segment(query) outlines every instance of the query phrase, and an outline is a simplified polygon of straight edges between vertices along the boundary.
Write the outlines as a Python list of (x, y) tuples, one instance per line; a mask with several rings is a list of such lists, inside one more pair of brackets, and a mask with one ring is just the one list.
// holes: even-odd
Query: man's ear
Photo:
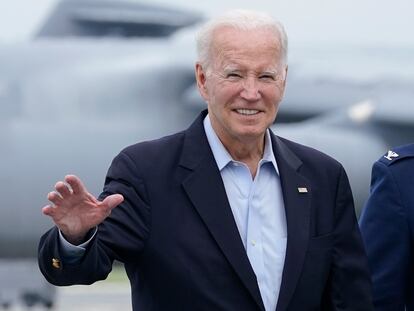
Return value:
[(283, 86), (285, 89), (286, 85), (287, 78), (288, 72), (288, 65), (286, 65), (284, 75), (284, 79)]
[(283, 78), (284, 76), (282, 87), (283, 94), (282, 95), (282, 99), (284, 96), (286, 88), (286, 84), (288, 71), (288, 65), (286, 65), (286, 66), (283, 73)]
[(199, 62), (197, 62), (195, 66), (195, 75), (198, 89), (201, 95), (205, 101), (208, 101), (208, 96), (206, 84), (207, 76), (205, 75), (207, 75), (205, 70)]

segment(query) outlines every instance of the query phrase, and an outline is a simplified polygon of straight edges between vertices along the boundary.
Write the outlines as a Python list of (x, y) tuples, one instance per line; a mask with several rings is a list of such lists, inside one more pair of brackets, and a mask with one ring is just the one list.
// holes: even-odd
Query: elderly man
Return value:
[(414, 188), (414, 143), (394, 148), (381, 157), (373, 166), (372, 170), (371, 193), (360, 219), (361, 232), (366, 246), (373, 282), (373, 294), (375, 309), (379, 311), (414, 311)]
[(43, 208), (43, 213), (51, 217), (57, 226), (42, 237), (39, 248), (40, 268), (47, 279), (56, 285), (87, 284), (106, 278), (115, 259), (124, 263), (131, 283), (133, 310), (264, 310), (268, 311), (345, 310), (371, 310), (369, 273), (353, 207), (352, 197), (346, 174), (340, 164), (322, 153), (276, 136), (268, 129), (275, 119), (285, 88), (287, 69), (287, 38), (282, 26), (267, 15), (246, 11), (233, 11), (206, 24), (198, 35), (198, 59), (195, 68), (197, 86), (208, 107), (187, 130), (158, 140), (136, 144), (125, 149), (114, 159), (107, 175), (103, 192), (98, 200), (89, 194), (78, 178), (72, 175), (67, 176), (48, 197), (53, 204)]

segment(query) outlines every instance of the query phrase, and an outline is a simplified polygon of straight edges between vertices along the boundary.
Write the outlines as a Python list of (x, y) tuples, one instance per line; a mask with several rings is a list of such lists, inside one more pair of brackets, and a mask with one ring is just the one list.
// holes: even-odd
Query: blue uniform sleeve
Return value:
[(380, 162), (376, 162), (372, 170), (371, 193), (360, 219), (360, 226), (362, 235), (365, 245), (371, 271), (373, 286), (374, 303), (377, 311), (405, 311), (405, 297), (407, 290), (407, 277), (409, 269), (410, 247), (410, 236), (405, 207), (401, 198), (401, 194), (395, 178), (388, 166)]

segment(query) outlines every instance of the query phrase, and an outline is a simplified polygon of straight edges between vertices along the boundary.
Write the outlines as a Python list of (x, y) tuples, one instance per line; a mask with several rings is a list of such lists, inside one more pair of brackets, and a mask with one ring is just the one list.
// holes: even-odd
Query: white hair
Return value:
[(286, 33), (282, 24), (268, 14), (249, 10), (231, 10), (224, 14), (207, 22), (199, 31), (196, 38), (198, 60), (203, 66), (208, 67), (210, 66), (211, 57), (210, 53), (213, 39), (213, 34), (218, 28), (225, 27), (230, 27), (241, 30), (269, 29), (273, 32), (280, 42), (281, 54), (281, 59), (283, 64), (287, 64), (288, 41)]

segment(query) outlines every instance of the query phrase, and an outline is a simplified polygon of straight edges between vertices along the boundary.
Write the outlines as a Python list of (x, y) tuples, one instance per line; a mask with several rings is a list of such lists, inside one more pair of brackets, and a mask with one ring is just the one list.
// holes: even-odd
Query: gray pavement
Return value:
[[(58, 311), (125, 311), (132, 310), (130, 294), (130, 287), (128, 283), (115, 283), (108, 281), (102, 281), (89, 286), (76, 285), (78, 286), (62, 287), (58, 288), (56, 292), (56, 306), (51, 310)], [(27, 310), (36, 311), (46, 310), (38, 306), (28, 309), (22, 306), (21, 304), (17, 305), (15, 305), (8, 309), (8, 311), (25, 311)]]
[[(54, 300), (55, 303), (53, 311), (124, 311), (132, 310), (131, 304), (130, 285), (122, 265), (114, 265), (113, 270), (106, 280), (98, 282), (92, 285), (86, 286), (79, 285), (66, 287), (56, 287), (49, 284), (40, 273), (37, 266), (37, 262), (33, 259), (21, 260), (14, 259), (12, 260), (0, 260), (0, 310), (15, 311), (24, 311), (29, 310), (34, 311), (47, 310), (37, 305), (29, 309), (23, 305), (23, 301), (22, 297), (25, 295), (41, 295), (41, 297)], [(7, 309), (2, 308), (1, 304), (7, 302), (11, 304)]]

